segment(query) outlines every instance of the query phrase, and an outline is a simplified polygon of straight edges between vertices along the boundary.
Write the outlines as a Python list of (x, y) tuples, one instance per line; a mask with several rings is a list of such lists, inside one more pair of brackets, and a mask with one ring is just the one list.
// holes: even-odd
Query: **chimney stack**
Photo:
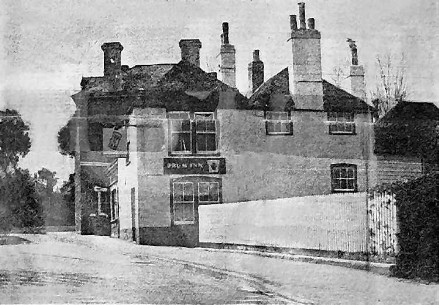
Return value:
[(104, 77), (108, 79), (112, 84), (112, 90), (121, 90), (121, 80), (122, 82), (121, 76), (122, 72), (121, 65), (121, 53), (124, 47), (118, 42), (106, 42), (101, 47), (104, 53)]
[(323, 110), (323, 85), (322, 80), (320, 32), (315, 29), (315, 22), (314, 18), (308, 18), (308, 28), (306, 27), (305, 10), (305, 2), (298, 3), (299, 9), (299, 18), (300, 26), (298, 30), (297, 25), (296, 15), (290, 15), (291, 40), (292, 44), (292, 62), (289, 66), (289, 89), (295, 103), (297, 109), (319, 110)]
[(226, 84), (234, 88), (236, 87), (236, 62), (235, 55), (236, 51), (234, 46), (229, 43), (229, 26), (227, 22), (223, 22), (222, 27), (223, 32), (221, 35), (220, 61), (221, 60), (220, 66), (220, 70), (221, 80)]
[(188, 62), (198, 67), (200, 67), (200, 49), (202, 45), (199, 39), (184, 39), (180, 40), (179, 44), (181, 51), (181, 60)]
[(259, 50), (254, 50), (253, 53), (253, 60), (248, 66), (249, 91), (252, 95), (256, 90), (264, 81), (264, 64), (260, 59), (259, 54)]

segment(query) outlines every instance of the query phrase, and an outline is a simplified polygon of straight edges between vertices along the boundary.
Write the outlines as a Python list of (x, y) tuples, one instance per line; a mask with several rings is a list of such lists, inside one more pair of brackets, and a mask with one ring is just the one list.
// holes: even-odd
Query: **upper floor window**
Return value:
[(331, 176), (332, 192), (357, 192), (357, 166), (353, 164), (335, 164), (331, 166)]
[(332, 134), (355, 134), (355, 128), (354, 113), (348, 112), (329, 112), (328, 114), (329, 128), (329, 133)]
[(193, 113), (187, 112), (169, 112), (168, 114), (170, 135), (170, 152), (173, 154), (209, 154), (216, 153), (217, 149), (217, 123), (214, 112), (197, 112)]
[(266, 130), (268, 135), (289, 135), (293, 134), (293, 125), (291, 119), (290, 112), (286, 111), (265, 111), (265, 124)]
[(291, 119), (290, 112), (286, 112), (266, 111), (265, 115), (266, 123), (266, 135), (289, 135), (293, 134), (292, 122)]

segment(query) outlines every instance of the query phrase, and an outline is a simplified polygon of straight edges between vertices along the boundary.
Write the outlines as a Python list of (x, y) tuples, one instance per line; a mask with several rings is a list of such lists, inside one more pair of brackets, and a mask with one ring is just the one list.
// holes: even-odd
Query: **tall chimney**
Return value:
[(305, 14), (305, 3), (301, 2), (299, 4), (298, 2), (299, 8), (299, 12), (300, 28), (301, 30), (305, 30), (306, 29)]
[(229, 26), (227, 22), (223, 22), (222, 27), (223, 33), (221, 34), (221, 38), (220, 59), (221, 57), (220, 70), (221, 80), (226, 84), (234, 88), (236, 87), (236, 62), (235, 55), (236, 51), (234, 45), (229, 44)]
[(202, 45), (199, 39), (184, 39), (180, 40), (179, 44), (181, 51), (181, 60), (186, 61), (198, 67), (200, 67), (200, 49)]
[(315, 22), (314, 18), (308, 18), (308, 28), (306, 28), (305, 11), (305, 5), (302, 1), (299, 5), (299, 14), (300, 28), (297, 30), (297, 23), (295, 15), (290, 15), (291, 40), (292, 44), (292, 62), (289, 66), (289, 87), (290, 93), (294, 99), (296, 108), (300, 109), (319, 110), (323, 110), (323, 85), (322, 80), (320, 32), (315, 29)]
[(101, 47), (104, 53), (104, 77), (108, 79), (112, 84), (113, 90), (121, 90), (121, 72), (122, 74), (121, 65), (121, 53), (124, 47), (118, 42), (106, 42)]
[(351, 94), (363, 100), (367, 99), (366, 98), (365, 81), (364, 82), (365, 74), (363, 65), (358, 65), (358, 60), (357, 47), (355, 41), (348, 39), (349, 46), (351, 51), (351, 57), (352, 57), (349, 77), (351, 89)]
[(252, 95), (256, 90), (264, 81), (264, 64), (260, 59), (259, 54), (259, 50), (254, 50), (253, 53), (253, 60), (252, 62), (248, 64), (248, 71), (249, 87), (249, 91), (250, 91)]

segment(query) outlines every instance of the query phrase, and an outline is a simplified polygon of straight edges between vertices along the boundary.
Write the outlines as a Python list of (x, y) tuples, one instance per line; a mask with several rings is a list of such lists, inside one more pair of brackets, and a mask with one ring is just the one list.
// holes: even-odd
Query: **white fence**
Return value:
[(395, 196), (394, 194), (387, 192), (379, 193), (375, 191), (369, 200), (368, 214), (369, 213), (368, 221), (369, 231), (369, 249), (370, 253), (382, 256), (394, 256), (397, 252), (398, 249), (397, 244), (397, 237), (396, 235), (398, 231), (397, 222), (397, 212)]
[(200, 232), (200, 242), (215, 243), (244, 244), (258, 246), (269, 246), (334, 251), (357, 252), (366, 252), (367, 193), (356, 193), (354, 194), (335, 194), (319, 196), (298, 197), (224, 204), (199, 206)]

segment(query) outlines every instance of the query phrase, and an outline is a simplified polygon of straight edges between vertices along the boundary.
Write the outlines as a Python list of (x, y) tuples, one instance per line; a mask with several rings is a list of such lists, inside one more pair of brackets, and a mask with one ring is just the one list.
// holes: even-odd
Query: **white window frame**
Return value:
[[(187, 181), (179, 181), (177, 182), (173, 182), (173, 220), (174, 224), (180, 225), (183, 224), (194, 224), (195, 222), (195, 186), (193, 182)], [(177, 204), (183, 205), (187, 205), (192, 204), (192, 220), (176, 220), (176, 210), (175, 208)], [(184, 185), (186, 184), (191, 184), (192, 186), (192, 201), (184, 201)], [(176, 201), (175, 198), (176, 198), (175, 193), (175, 186), (179, 184), (183, 184), (183, 192), (182, 197), (183, 201)]]
[[(170, 130), (169, 137), (169, 151), (171, 155), (210, 155), (218, 153), (218, 124), (215, 112), (199, 112), (177, 111), (168, 112), (169, 130)], [(198, 149), (197, 134), (214, 134), (215, 138), (215, 150), (209, 151), (203, 151)], [(174, 150), (172, 144), (174, 134), (183, 134), (181, 133), (189, 134), (190, 141), (189, 145), (191, 149), (183, 151)], [(173, 121), (183, 121), (188, 119), (190, 123), (190, 131), (176, 131), (172, 129)], [(215, 131), (197, 131), (197, 121), (213, 121), (215, 125)], [(203, 119), (203, 115), (209, 115), (212, 117), (208, 119)], [(176, 118), (174, 118), (180, 116), (185, 116), (188, 118)]]
[[(195, 132), (194, 130), (195, 140), (195, 153), (200, 155), (207, 154), (213, 154), (217, 152), (218, 151), (217, 146), (217, 122), (216, 117), (214, 112), (194, 112)], [(200, 134), (213, 134), (215, 137), (215, 150), (209, 151), (208, 150), (204, 151), (199, 151), (198, 148), (198, 144), (197, 135)], [(198, 131), (197, 128), (197, 122), (200, 121), (213, 121), (215, 126), (215, 130), (213, 132), (211, 131)], [(206, 115), (211, 115), (212, 119), (204, 119), (203, 116)]]
[[(201, 205), (201, 203), (206, 204), (215, 203), (219, 203), (220, 201), (220, 186), (219, 182), (213, 181), (201, 181), (203, 182), (198, 182), (198, 201)], [(210, 194), (210, 185), (212, 184), (216, 184), (217, 192), (217, 200), (215, 201), (210, 200), (206, 201), (202, 201), (201, 198), (200, 185), (202, 184), (206, 184), (209, 186), (207, 187), (208, 193), (208, 197)]]
[[(168, 113), (169, 126), (170, 132), (170, 152), (173, 154), (188, 155), (192, 154), (193, 150), (192, 144), (193, 142), (193, 138), (192, 121), (191, 117), (190, 112), (182, 111), (174, 111)], [(180, 151), (178, 150), (174, 150), (173, 145), (172, 147), (173, 139), (173, 135), (175, 134), (189, 134), (189, 150)], [(180, 126), (181, 126), (183, 121), (185, 121), (188, 120), (190, 129), (189, 131), (177, 131), (173, 130), (173, 122), (180, 122)], [(187, 118), (174, 118), (171, 116), (177, 116), (177, 115), (182, 117), (187, 114)]]
[[(333, 111), (328, 113), (329, 133), (331, 134), (352, 135), (356, 133), (355, 118), (355, 114), (350, 112), (341, 112)], [(333, 129), (338, 129), (339, 126), (344, 126), (344, 130), (335, 130)], [(346, 115), (347, 115), (351, 116), (347, 119), (346, 120)]]
[[(357, 192), (357, 166), (353, 164), (333, 164), (331, 167), (331, 181), (332, 191), (337, 193), (342, 192)], [(353, 181), (353, 188), (346, 188), (347, 189), (337, 188), (333, 186), (336, 185), (341, 185), (340, 180), (345, 180), (346, 182), (346, 186), (348, 187), (349, 184), (348, 181)], [(342, 177), (341, 174), (342, 169), (345, 169), (347, 173), (347, 177)], [(340, 173), (339, 177), (334, 177), (334, 171), (339, 169)], [(353, 170), (353, 177), (349, 177), (349, 170)], [(338, 183), (337, 182), (336, 184), (334, 180), (335, 178)]]
[[(292, 135), (293, 133), (292, 127), (291, 112), (289, 111), (266, 111), (265, 113), (266, 129), (266, 134), (269, 135)], [(282, 127), (282, 125), (284, 125), (288, 126), (289, 131), (269, 131), (269, 124), (273, 124), (274, 123), (280, 123)], [(269, 115), (278, 115), (280, 114), (284, 114), (286, 115), (286, 119), (276, 119), (268, 118)]]

